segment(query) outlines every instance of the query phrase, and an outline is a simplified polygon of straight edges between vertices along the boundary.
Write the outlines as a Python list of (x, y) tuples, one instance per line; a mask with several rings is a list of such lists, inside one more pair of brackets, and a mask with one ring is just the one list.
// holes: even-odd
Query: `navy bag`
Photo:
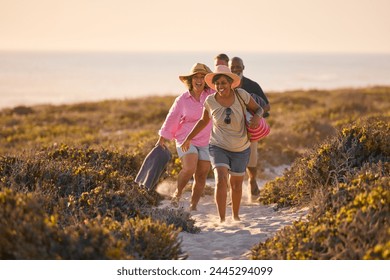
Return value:
[[(252, 93), (249, 93), (256, 102), (258, 104), (259, 104), (263, 109), (266, 104), (265, 100), (256, 94)], [(267, 112), (265, 113), (264, 113), (263, 117), (265, 118), (269, 116), (269, 113)]]
[(162, 175), (163, 175), (172, 156), (168, 148), (157, 145), (152, 149), (146, 157), (134, 181), (140, 185), (140, 186), (145, 188), (149, 190), (154, 190), (158, 183)]

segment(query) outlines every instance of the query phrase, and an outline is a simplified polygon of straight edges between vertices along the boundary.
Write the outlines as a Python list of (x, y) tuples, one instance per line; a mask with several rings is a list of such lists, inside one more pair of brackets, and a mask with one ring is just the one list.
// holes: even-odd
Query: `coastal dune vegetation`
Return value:
[[(163, 197), (155, 191), (149, 192), (137, 185), (134, 179), (145, 157), (157, 142), (157, 133), (175, 97), (165, 96), (60, 105), (21, 106), (1, 109), (0, 117), (0, 259), (187, 259), (187, 253), (182, 250), (179, 232), (184, 231), (195, 234), (200, 231), (190, 213), (181, 209), (157, 208)], [(268, 121), (272, 130), (270, 135), (258, 143), (259, 154), (258, 175), (268, 180), (261, 192), (260, 204), (275, 204), (275, 209), (309, 207), (308, 216), (284, 228), (275, 235), (251, 248), (250, 259), (390, 259), (390, 182), (389, 178), (390, 164), (390, 87), (373, 87), (354, 89), (292, 91), (268, 93), (272, 108)], [(174, 181), (182, 165), (175, 152), (167, 170), (167, 175)], [(269, 179), (266, 171), (284, 165), (290, 167), (279, 177)], [(174, 142), (167, 144), (174, 152)]]

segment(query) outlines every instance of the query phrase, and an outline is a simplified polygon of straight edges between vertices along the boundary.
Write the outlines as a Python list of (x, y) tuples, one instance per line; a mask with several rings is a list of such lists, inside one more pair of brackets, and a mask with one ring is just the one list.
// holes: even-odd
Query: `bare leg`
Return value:
[(211, 167), (210, 161), (198, 160), (196, 171), (194, 177), (194, 181), (192, 189), (192, 194), (191, 201), (190, 210), (196, 210), (197, 206), (197, 205), (204, 190), (208, 173), (210, 170), (210, 165)]
[(251, 151), (247, 168), (248, 180), (248, 184), (250, 187), (252, 196), (253, 195), (259, 195), (259, 191), (256, 178), (257, 176), (257, 168), (258, 152), (257, 147), (258, 143), (257, 141), (255, 142), (251, 142), (250, 151)]
[(248, 181), (251, 190), (251, 194), (254, 195), (259, 195), (259, 190), (257, 182), (257, 167), (247, 167)]
[(174, 194), (174, 197), (172, 201), (172, 203), (176, 208), (178, 205), (178, 201), (180, 198), (182, 194), (183, 190), (193, 175), (195, 173), (198, 159), (198, 155), (196, 154), (186, 154), (181, 158), (182, 164), (182, 168), (178, 175), (177, 188)]
[(240, 219), (239, 216), (239, 212), (242, 195), (242, 186), (244, 178), (244, 176), (232, 176), (230, 177), (231, 191), (232, 205), (233, 219), (237, 221), (241, 220)]
[(218, 212), (220, 217), (220, 221), (223, 222), (225, 221), (226, 213), (227, 190), (228, 184), (228, 171), (227, 167), (216, 167), (214, 170), (216, 184), (215, 193), (215, 200)]

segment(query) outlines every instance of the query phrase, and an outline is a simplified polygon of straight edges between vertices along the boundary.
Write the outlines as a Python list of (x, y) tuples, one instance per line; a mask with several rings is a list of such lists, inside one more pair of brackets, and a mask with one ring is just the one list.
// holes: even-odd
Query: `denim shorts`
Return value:
[(198, 154), (198, 160), (210, 161), (209, 146), (195, 146), (191, 144), (190, 143), (190, 147), (188, 151), (187, 152), (183, 152), (179, 146), (176, 147), (179, 158), (182, 158), (184, 155), (189, 154)]
[(214, 145), (210, 145), (209, 148), (210, 154), (210, 158), (213, 169), (220, 166), (224, 166), (228, 168), (231, 175), (238, 176), (244, 176), (245, 174), (246, 168), (249, 161), (250, 151), (250, 147), (249, 147), (243, 151), (239, 152), (233, 152), (226, 150)]

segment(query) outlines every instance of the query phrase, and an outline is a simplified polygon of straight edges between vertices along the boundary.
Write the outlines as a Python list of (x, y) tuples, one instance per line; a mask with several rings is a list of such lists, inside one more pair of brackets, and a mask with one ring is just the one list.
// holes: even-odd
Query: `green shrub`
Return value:
[(38, 192), (49, 198), (45, 205), (46, 213), (52, 213), (53, 209), (61, 207), (68, 215), (61, 216), (61, 221), (67, 224), (66, 218), (70, 217), (73, 219), (86, 216), (92, 218), (101, 215), (109, 215), (121, 220), (123, 215), (133, 217), (138, 213), (140, 208), (158, 204), (159, 198), (148, 194), (134, 183), (134, 178), (138, 168), (134, 157), (106, 150), (98, 151), (91, 149), (78, 149), (62, 146), (57, 149), (43, 150), (31, 155), (27, 154), (19, 157), (0, 157), (0, 178), (4, 185), (23, 192)]
[(153, 220), (160, 221), (169, 225), (173, 225), (177, 228), (179, 228), (186, 232), (193, 233), (200, 233), (200, 228), (195, 226), (195, 220), (191, 218), (190, 212), (183, 211), (185, 210), (180, 208), (178, 209), (174, 209), (166, 207), (162, 209), (158, 208), (144, 208), (144, 215), (151, 217)]
[(278, 207), (310, 205), (309, 216), (304, 220), (295, 222), (293, 226), (287, 227), (265, 242), (252, 247), (251, 259), (390, 259), (390, 149), (388, 142), (390, 134), (390, 125), (387, 118), (374, 118), (366, 121), (354, 123), (341, 130), (338, 136), (327, 141), (299, 160), (281, 177), (267, 184), (262, 194), (262, 200), (267, 203), (277, 203)]
[(325, 141), (316, 148), (314, 148), (305, 155), (294, 162), (290, 169), (285, 172), (283, 176), (266, 184), (261, 196), (261, 201), (265, 203), (277, 203), (278, 207), (299, 206), (308, 204), (312, 199), (315, 192), (319, 190), (326, 190), (328, 187), (345, 181), (345, 176), (352, 172), (366, 163), (376, 163), (380, 161), (384, 162), (389, 161), (390, 155), (390, 147), (388, 143), (390, 132), (390, 123), (388, 118), (373, 118), (365, 121), (360, 121), (344, 128), (334, 137)]
[(59, 213), (48, 215), (43, 211), (41, 198), (37, 195), (17, 193), (12, 190), (4, 188), (0, 193), (0, 259), (106, 259), (182, 259), (187, 257), (181, 251), (178, 236), (179, 230), (175, 229), (173, 225), (167, 226), (166, 224), (148, 219), (133, 219), (119, 222), (108, 217), (103, 219), (99, 216), (93, 219), (86, 219), (71, 226), (61, 227), (57, 220)]
[(188, 257), (184, 254), (183, 254), (180, 247), (182, 241), (178, 241), (178, 235), (181, 229), (175, 229), (174, 225), (167, 225), (161, 222), (156, 222), (149, 218), (143, 219), (135, 218), (137, 219), (132, 219), (125, 222), (119, 232), (126, 241), (126, 245), (125, 249), (133, 253), (136, 259), (152, 260), (161, 259), (184, 259)]
[(297, 221), (291, 226), (285, 228), (268, 240), (253, 247), (251, 259), (354, 259), (358, 260), (367, 259), (373, 259), (390, 260), (390, 254), (390, 175), (390, 163), (381, 163), (375, 164), (366, 164), (355, 174), (351, 174), (345, 177), (345, 182), (335, 185), (328, 190), (318, 194), (315, 199), (316, 206), (312, 208), (306, 221)]
[(49, 216), (43, 210), (37, 198), (30, 194), (16, 193), (15, 191), (4, 188), (0, 193), (0, 259), (57, 259), (61, 258), (59, 252), (60, 242), (64, 237), (56, 226), (56, 215)]
[[(34, 152), (21, 154), (16, 156), (0, 156), (0, 192), (4, 192), (3, 201), (8, 212), (1, 213), (2, 229), (9, 229), (14, 235), (22, 235), (13, 238), (9, 231), (2, 233), (4, 247), (0, 258), (11, 259), (130, 259), (165, 258), (172, 259), (185, 258), (180, 249), (180, 244), (176, 239), (178, 231), (184, 230), (193, 232), (197, 230), (188, 212), (176, 211), (164, 217), (164, 213), (156, 214), (158, 210), (151, 210), (162, 198), (155, 192), (148, 192), (134, 183), (134, 177), (139, 168), (140, 159), (136, 156), (105, 150), (98, 151), (90, 148), (70, 148), (64, 144), (56, 148), (44, 149)], [(19, 200), (21, 204), (12, 216), (8, 213)], [(12, 245), (12, 238), (18, 240), (18, 245)], [(114, 224), (118, 228), (117, 232), (112, 230)], [(129, 223), (129, 218), (138, 221)], [(155, 233), (145, 233), (149, 229)], [(145, 235), (144, 240), (139, 234)], [(155, 248), (154, 254), (150, 248)]]
[(159, 259), (163, 260), (178, 259), (183, 259), (187, 256), (181, 252), (180, 246), (181, 242), (178, 238), (179, 230), (176, 230), (173, 225), (169, 226), (163, 223), (157, 222), (150, 219), (139, 219), (139, 218), (127, 220), (121, 223), (108, 217), (104, 218), (98, 217), (95, 219), (87, 220), (74, 226), (68, 227), (64, 230), (71, 236), (73, 242), (68, 247), (67, 251), (69, 259), (133, 259), (146, 260)]

